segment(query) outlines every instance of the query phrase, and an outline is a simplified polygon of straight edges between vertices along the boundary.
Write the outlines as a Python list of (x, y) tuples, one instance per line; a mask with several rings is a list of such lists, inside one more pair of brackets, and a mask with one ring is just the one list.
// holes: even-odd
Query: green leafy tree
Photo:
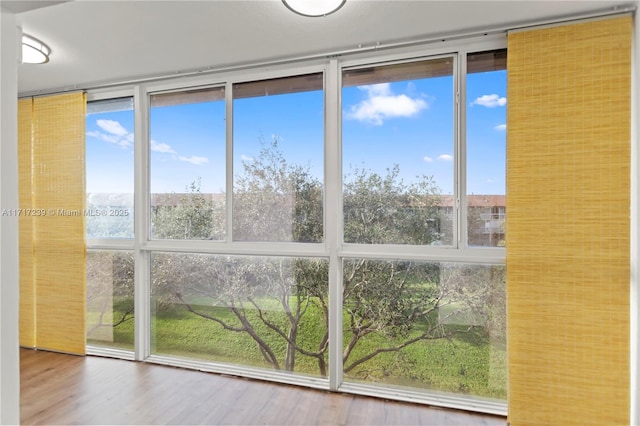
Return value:
[[(320, 375), (326, 375), (326, 352), (328, 340), (327, 273), (326, 261), (319, 259), (259, 258), (163, 254), (158, 256), (153, 268), (155, 296), (163, 302), (172, 297), (191, 313), (215, 322), (227, 331), (247, 334), (254, 340), (265, 362), (275, 369), (295, 370), (297, 354), (316, 359)], [(289, 164), (278, 147), (278, 141), (275, 137), (269, 145), (264, 142), (259, 155), (252, 161), (243, 162), (243, 171), (235, 178), (233, 228), (235, 241), (278, 241), (321, 242), (323, 237), (322, 186), (319, 180), (312, 175), (307, 167)], [(210, 205), (202, 209), (199, 185), (195, 182), (190, 193), (195, 195), (196, 202), (182, 203), (180, 209), (165, 209), (155, 216), (154, 229), (157, 235), (174, 237), (184, 235), (183, 228), (207, 230), (211, 225), (210, 215), (201, 215), (192, 220), (184, 220), (195, 216), (190, 210), (213, 210)], [(323, 335), (313, 342), (298, 338), (302, 324), (309, 310), (320, 312), (325, 324)], [(277, 354), (271, 343), (261, 334), (260, 330), (267, 330), (283, 343), (284, 355)], [(233, 322), (196, 302), (205, 298), (208, 305), (223, 307), (233, 314)]]
[(322, 183), (310, 172), (309, 167), (288, 163), (278, 146), (278, 138), (274, 137), (270, 144), (261, 140), (262, 148), (258, 156), (251, 161), (244, 161), (242, 171), (234, 180), (234, 208), (233, 225), (234, 241), (270, 241), (321, 242), (323, 238), (323, 210), (322, 206), (323, 196)]
[(356, 168), (351, 175), (347, 176), (344, 188), (344, 242), (370, 244), (405, 244), (428, 245), (438, 241), (443, 237), (442, 229), (444, 225), (438, 207), (441, 199), (440, 190), (431, 176), (421, 176), (416, 183), (406, 184), (399, 177), (399, 166), (395, 165), (392, 169), (387, 169), (386, 175), (382, 176), (369, 170)]
[[(156, 253), (153, 260), (153, 295), (183, 306), (190, 313), (218, 324), (225, 330), (250, 336), (265, 363), (275, 369), (294, 371), (299, 357), (307, 357), (316, 361), (320, 375), (327, 375), (328, 325), (328, 264), (326, 260), (309, 258), (251, 257)], [(370, 259), (346, 259), (343, 266), (344, 330), (345, 340), (343, 359), (345, 372), (354, 374), (369, 361), (383, 353), (396, 352), (420, 341), (450, 337), (473, 329), (476, 323), (461, 327), (446, 326), (462, 312), (481, 309), (483, 286), (472, 286), (470, 281), (463, 287), (455, 286), (455, 274), (445, 273), (441, 264), (407, 261), (386, 261)], [(304, 166), (288, 163), (280, 150), (276, 137), (270, 144), (264, 143), (259, 156), (245, 163), (234, 184), (234, 208), (233, 227), (235, 240), (267, 242), (274, 241), (323, 242), (322, 183)], [(347, 243), (432, 245), (450, 241), (450, 225), (440, 213), (440, 191), (432, 177), (424, 176), (407, 185), (399, 177), (399, 169), (396, 165), (383, 175), (364, 169), (356, 169), (344, 179), (344, 238)], [(199, 238), (214, 234), (211, 214), (195, 214), (216, 210), (210, 204), (203, 206), (198, 185), (194, 183), (191, 193), (197, 195), (192, 204), (184, 203), (180, 209), (166, 209), (155, 215), (154, 233), (172, 238)], [(321, 317), (322, 331), (312, 339), (308, 338), (308, 325), (316, 315)], [(383, 335), (387, 342), (373, 349), (361, 343), (373, 335)]]
[(224, 238), (225, 222), (224, 218), (225, 213), (223, 200), (224, 194), (216, 194), (218, 199), (214, 201), (212, 193), (208, 198), (200, 191), (201, 183), (199, 179), (190, 184), (182, 194), (156, 194), (158, 200), (152, 204), (152, 237), (159, 239), (208, 239), (219, 240)]

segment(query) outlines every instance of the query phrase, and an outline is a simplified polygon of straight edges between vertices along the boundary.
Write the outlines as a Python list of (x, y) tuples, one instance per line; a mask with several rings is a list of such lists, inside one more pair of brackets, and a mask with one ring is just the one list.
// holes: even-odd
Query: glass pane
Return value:
[(234, 85), (234, 187), (233, 240), (240, 241), (323, 242), (323, 169), (324, 115), (323, 73), (307, 75), (260, 81)]
[(454, 189), (454, 114), (453, 58), (434, 60), (347, 70), (343, 72), (342, 102), (343, 106), (342, 137), (344, 184), (344, 241), (350, 243), (387, 244), (453, 245), (453, 220), (444, 210), (446, 198), (452, 196)]
[(496, 51), (468, 54), (467, 97), (469, 104), (467, 111), (467, 202), (468, 245), (473, 246), (504, 246), (506, 205), (505, 199), (506, 153), (506, 92), (507, 88), (506, 73), (506, 49)]
[(300, 374), (325, 377), (328, 373), (328, 264), (325, 259), (305, 258), (221, 256), (216, 255), (152, 252), (151, 274), (152, 282), (152, 353), (185, 357), (300, 373)]
[(86, 271), (87, 310), (86, 327), (87, 344), (121, 349), (134, 350), (134, 266), (133, 251), (87, 250)]
[(201, 239), (224, 240), (226, 232), (225, 217), (226, 145), (224, 87), (169, 93), (155, 94), (150, 97), (150, 134), (151, 237), (155, 239)]
[(134, 238), (133, 224), (134, 160), (133, 150), (134, 142), (133, 124), (134, 120), (133, 101), (131, 97), (91, 102), (87, 103), (86, 128), (86, 188), (87, 194), (85, 215), (86, 219), (86, 238)]
[(344, 261), (344, 298), (343, 319), (344, 339), (344, 369), (346, 381), (427, 389), (494, 398), (505, 399), (507, 385), (505, 287), (504, 266), (352, 259)]

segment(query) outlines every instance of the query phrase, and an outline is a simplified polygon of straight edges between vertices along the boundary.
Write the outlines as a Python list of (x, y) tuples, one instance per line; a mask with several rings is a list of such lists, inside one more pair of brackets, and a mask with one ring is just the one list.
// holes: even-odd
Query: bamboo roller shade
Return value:
[[(25, 130), (20, 135), (20, 207), (35, 209), (41, 213), (25, 217), (20, 221), (21, 283), (21, 295), (29, 296), (21, 304), (21, 329), (25, 329), (20, 343), (39, 348), (81, 354), (85, 353), (85, 243), (84, 238), (85, 222), (83, 211), (85, 204), (85, 114), (86, 102), (84, 93), (67, 94), (33, 99), (30, 139), (25, 117), (21, 116), (20, 121)], [(33, 338), (28, 330), (33, 327)], [(31, 162), (27, 160), (30, 151)]]
[(631, 17), (619, 17), (510, 34), (508, 40), (507, 249), (509, 404), (510, 425), (606, 425), (629, 424), (629, 386), (630, 184), (630, 91)]
[[(36, 347), (35, 330), (35, 289), (33, 259), (33, 217), (19, 216), (19, 263), (20, 285), (19, 326), (19, 341), (21, 346)], [(31, 174), (32, 152), (32, 117), (33, 103), (32, 99), (23, 99), (18, 102), (18, 136), (19, 140), (18, 149), (18, 170), (19, 204), (20, 208), (32, 208), (32, 189)]]

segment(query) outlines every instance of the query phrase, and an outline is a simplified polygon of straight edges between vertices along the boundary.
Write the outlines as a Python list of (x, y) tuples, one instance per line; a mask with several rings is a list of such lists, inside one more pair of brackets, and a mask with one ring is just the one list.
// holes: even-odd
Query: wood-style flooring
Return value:
[(21, 423), (25, 425), (139, 425), (164, 424), (187, 425), (468, 425), (505, 426), (505, 418), (409, 404), (366, 397), (335, 393), (144, 363), (90, 356), (84, 357), (21, 348)]

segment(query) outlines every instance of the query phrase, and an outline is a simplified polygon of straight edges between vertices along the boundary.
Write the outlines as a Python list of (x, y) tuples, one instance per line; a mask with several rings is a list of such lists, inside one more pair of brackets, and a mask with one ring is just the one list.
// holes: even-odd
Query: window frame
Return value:
[[(85, 234), (86, 251), (115, 251), (132, 252), (134, 255), (134, 266), (135, 263), (137, 239), (136, 224), (139, 215), (138, 210), (136, 181), (135, 177), (138, 172), (139, 141), (141, 140), (138, 134), (139, 130), (138, 110), (136, 107), (136, 100), (135, 91), (130, 88), (124, 88), (115, 90), (111, 89), (103, 90), (99, 90), (88, 92), (86, 98), (87, 103), (97, 101), (103, 101), (111, 99), (131, 97), (133, 101), (134, 131), (134, 208), (133, 213), (134, 231), (133, 238), (87, 238)], [(132, 360), (136, 359), (135, 349), (131, 350), (112, 348), (86, 344), (86, 351), (88, 355), (106, 356)], [(135, 279), (134, 288), (134, 300), (138, 285)], [(139, 305), (135, 302), (134, 311), (136, 313)], [(134, 314), (134, 322), (137, 315)]]
[[(87, 249), (101, 249), (108, 250), (112, 249), (129, 250), (133, 250), (136, 238), (135, 227), (135, 223), (137, 212), (135, 201), (135, 177), (134, 180), (134, 209), (133, 213), (134, 229), (134, 234), (133, 238), (122, 237), (114, 238), (86, 238)], [(137, 125), (136, 118), (137, 113), (135, 105), (135, 100), (134, 91), (130, 89), (119, 89), (121, 90), (97, 91), (88, 92), (86, 98), (87, 103), (99, 101), (103, 101), (120, 98), (132, 98), (134, 104), (132, 113), (134, 117), (134, 177), (137, 164), (135, 154), (137, 148), (138, 138), (136, 134)]]
[[(468, 241), (467, 218), (466, 133), (466, 110), (468, 103), (466, 95), (466, 58), (468, 54), (499, 49), (506, 49), (506, 40), (498, 36), (488, 36), (455, 47), (440, 46), (427, 52), (408, 48), (385, 55), (374, 55), (368, 54), (351, 59), (346, 59), (340, 62), (340, 90), (343, 70), (358, 68), (449, 57), (454, 57), (454, 100), (455, 104), (454, 125), (454, 204), (453, 208), (454, 222), (454, 241), (452, 246), (420, 246), (392, 244), (368, 245), (364, 244), (342, 243), (340, 255), (346, 257), (378, 258), (382, 256), (397, 259), (452, 261), (458, 262), (479, 263), (487, 262), (496, 263), (505, 263), (505, 247), (491, 247), (469, 246)], [(343, 242), (342, 222), (340, 238)]]
[[(144, 155), (147, 162), (145, 179), (140, 184), (145, 187), (147, 197), (149, 198), (144, 200), (146, 209), (146, 215), (147, 223), (145, 223), (145, 228), (147, 233), (146, 242), (165, 241), (203, 241), (198, 239), (191, 240), (154, 238), (152, 235), (151, 202), (151, 138), (150, 132), (151, 120), (152, 96), (156, 95), (175, 94), (182, 92), (188, 92), (202, 90), (222, 88), (224, 92), (225, 112), (225, 120), (228, 121), (228, 112), (226, 109), (226, 105), (228, 98), (226, 93), (228, 88), (226, 84), (211, 84), (209, 85), (203, 85), (184, 87), (174, 89), (155, 91), (147, 90), (145, 96), (148, 107), (145, 112), (148, 116), (145, 124), (148, 134), (148, 140), (145, 141), (146, 145)], [(227, 152), (229, 151), (228, 146), (228, 140), (225, 140), (225, 165), (228, 166)], [(229, 229), (228, 217), (225, 217), (225, 227), (226, 235), (228, 235)], [(219, 240), (210, 240), (209, 243), (224, 243), (227, 238)], [(225, 125), (225, 137), (229, 130)], [(225, 193), (225, 203), (229, 202), (228, 198)], [(225, 180), (229, 179), (227, 174)], [(228, 190), (226, 185), (224, 191)]]
[[(460, 179), (459, 174), (460, 169), (459, 160), (460, 153), (459, 122), (459, 98), (457, 94), (459, 90), (459, 59), (462, 55), (455, 52), (435, 55), (417, 56), (401, 59), (393, 59), (381, 61), (360, 63), (356, 65), (342, 65), (340, 75), (340, 80), (342, 84), (342, 76), (345, 71), (367, 68), (372, 66), (379, 67), (409, 64), (449, 58), (453, 61), (452, 68), (452, 96), (454, 107), (452, 112), (453, 120), (451, 124), (453, 128), (453, 175), (454, 199), (459, 200), (459, 187), (457, 183)], [(437, 246), (400, 244), (372, 244), (350, 243), (344, 241), (344, 208), (340, 210), (341, 231), (340, 236), (343, 250), (348, 253), (353, 252), (367, 253), (371, 252), (373, 256), (386, 255), (385, 253), (390, 252), (397, 254), (405, 253), (409, 255), (410, 253), (421, 254), (425, 256), (437, 256), (442, 249), (455, 250), (460, 249), (460, 242), (458, 238), (460, 224), (458, 219), (459, 202), (455, 202), (453, 208), (452, 233), (453, 237), (450, 245)], [(344, 171), (341, 176), (341, 184), (344, 189)], [(341, 83), (340, 88), (342, 94), (343, 87)], [(344, 164), (341, 154), (340, 161)], [(340, 145), (342, 151), (342, 139)], [(341, 200), (344, 198), (342, 193)]]
[[(352, 51), (341, 56), (284, 62), (273, 65), (259, 65), (172, 78), (150, 80), (119, 89), (91, 90), (87, 100), (98, 100), (126, 96), (134, 96), (135, 169), (134, 214), (134, 240), (87, 240), (87, 249), (118, 250), (134, 250), (135, 278), (135, 352), (122, 354), (96, 350), (90, 353), (138, 360), (318, 388), (477, 411), (501, 415), (506, 414), (506, 402), (464, 395), (443, 395), (438, 392), (402, 390), (343, 382), (342, 345), (330, 345), (328, 378), (312, 378), (253, 368), (151, 355), (150, 350), (150, 257), (152, 252), (165, 252), (264, 256), (321, 257), (329, 260), (329, 340), (342, 343), (342, 265), (344, 260), (356, 258), (480, 264), (505, 264), (505, 247), (470, 247), (467, 241), (466, 208), (459, 208), (467, 205), (466, 182), (466, 76), (466, 60), (460, 60), (470, 53), (506, 48), (505, 33), (474, 38), (411, 44), (364, 52)], [(455, 236), (453, 246), (426, 246), (345, 244), (343, 240), (342, 101), (342, 73), (343, 69), (399, 62), (408, 62), (449, 56), (454, 58), (454, 187), (457, 191), (453, 208)], [(324, 241), (320, 243), (233, 241), (232, 227), (233, 189), (233, 84), (308, 74), (322, 72), (324, 81), (324, 143), (323, 216)], [(227, 238), (223, 241), (171, 240), (150, 239), (150, 163), (149, 112), (151, 94), (215, 86), (225, 86), (226, 130), (226, 160)]]
[[(144, 87), (145, 97), (149, 103), (149, 96), (157, 93), (176, 92), (198, 88), (225, 86), (226, 122), (226, 204), (227, 212), (226, 219), (226, 239), (217, 241), (179, 240), (160, 240), (147, 237), (142, 243), (142, 249), (152, 251), (164, 251), (197, 252), (214, 254), (279, 255), (287, 256), (292, 255), (311, 256), (327, 256), (326, 243), (272, 242), (256, 242), (234, 241), (232, 228), (233, 194), (233, 84), (252, 83), (256, 81), (299, 76), (305, 74), (323, 73), (324, 85), (325, 113), (327, 109), (326, 91), (327, 67), (326, 61), (317, 61), (317, 64), (305, 64), (293, 67), (289, 66), (269, 67), (265, 69), (250, 69), (246, 74), (237, 72), (223, 73), (215, 78), (199, 77), (195, 79), (190, 78), (150, 85)], [(149, 186), (149, 176), (147, 172), (143, 186), (148, 194)], [(323, 193), (324, 222), (326, 228), (326, 197)], [(325, 175), (323, 179), (326, 195), (326, 157), (325, 160)], [(325, 126), (324, 144), (327, 145), (327, 134)], [(149, 152), (148, 147), (146, 153), (147, 159)], [(150, 212), (146, 212), (146, 218)]]

